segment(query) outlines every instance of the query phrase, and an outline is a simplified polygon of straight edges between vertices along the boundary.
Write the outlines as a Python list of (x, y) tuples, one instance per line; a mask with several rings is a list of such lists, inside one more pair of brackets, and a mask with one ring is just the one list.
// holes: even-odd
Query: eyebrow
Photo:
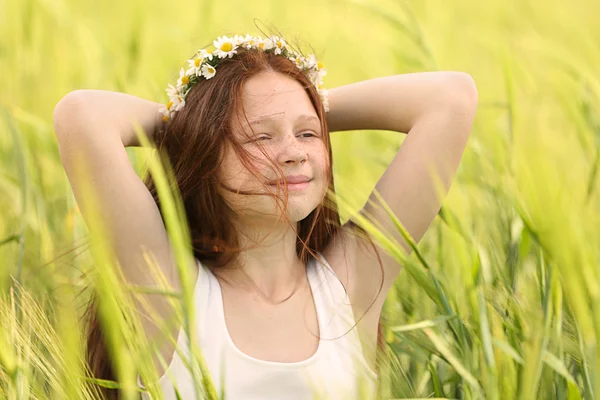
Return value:
[[(319, 123), (320, 121), (318, 117), (310, 115), (304, 114), (302, 114), (297, 117), (296, 121), (299, 122), (315, 122)], [(262, 124), (276, 120), (274, 118), (267, 116), (265, 116), (249, 121), (250, 125), (257, 125)]]

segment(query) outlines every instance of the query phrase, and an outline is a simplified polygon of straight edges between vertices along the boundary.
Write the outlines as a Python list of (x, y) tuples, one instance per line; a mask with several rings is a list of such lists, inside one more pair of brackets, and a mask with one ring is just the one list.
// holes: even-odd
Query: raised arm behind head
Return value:
[[(55, 107), (53, 119), (61, 160), (73, 190), (76, 200), (87, 223), (90, 215), (83, 191), (84, 183), (91, 182), (105, 227), (108, 233), (110, 242), (128, 283), (134, 285), (157, 286), (143, 256), (145, 250), (150, 250), (161, 270), (174, 290), (180, 290), (173, 256), (159, 209), (149, 190), (135, 172), (129, 160), (125, 147), (138, 145), (133, 123), (136, 119), (151, 138), (161, 118), (159, 112), (160, 104), (123, 93), (97, 90), (79, 90), (67, 94)], [(161, 319), (167, 319), (175, 311), (163, 295), (148, 295), (147, 301)], [(95, 356), (90, 361), (93, 373), (99, 378), (114, 380), (114, 376), (101, 376), (106, 371), (107, 361), (103, 356)], [(160, 332), (150, 319), (142, 319), (143, 328), (150, 339)], [(160, 349), (162, 357), (170, 361), (175, 347), (167, 341)], [(82, 176), (77, 160), (85, 160), (89, 172)], [(91, 346), (103, 346), (100, 340), (88, 340)], [(106, 354), (97, 349), (88, 349), (88, 354)], [(177, 327), (170, 332), (176, 337)], [(92, 330), (99, 329), (96, 322)], [(157, 361), (157, 370), (161, 371)], [(142, 312), (140, 304), (138, 311)]]

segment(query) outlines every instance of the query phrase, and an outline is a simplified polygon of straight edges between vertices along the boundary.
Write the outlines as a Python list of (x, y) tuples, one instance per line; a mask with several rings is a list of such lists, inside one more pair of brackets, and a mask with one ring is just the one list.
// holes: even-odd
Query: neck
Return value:
[(272, 221), (261, 225), (236, 222), (241, 248), (246, 249), (240, 253), (240, 257), (234, 264), (222, 270), (221, 276), (228, 280), (232, 285), (236, 285), (260, 292), (267, 300), (287, 299), (306, 281), (305, 265), (298, 257), (296, 253), (296, 231), (299, 223), (293, 223), (291, 227), (287, 221), (283, 220), (276, 223)]

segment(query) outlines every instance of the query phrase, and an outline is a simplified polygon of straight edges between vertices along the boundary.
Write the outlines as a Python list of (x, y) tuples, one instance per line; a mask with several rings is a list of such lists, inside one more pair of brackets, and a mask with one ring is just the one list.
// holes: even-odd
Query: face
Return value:
[[(253, 223), (272, 222), (281, 214), (282, 200), (278, 208), (276, 198), (268, 196), (269, 188), (274, 195), (283, 200), (287, 189), (288, 197), (286, 214), (291, 223), (299, 221), (308, 216), (324, 199), (327, 189), (326, 169), (328, 164), (328, 157), (318, 116), (305, 91), (298, 82), (282, 74), (271, 72), (263, 72), (247, 80), (243, 89), (243, 105), (247, 120), (241, 115), (237, 115), (232, 118), (232, 129), (235, 141), (249, 154), (251, 166), (259, 173), (257, 177), (244, 165), (235, 151), (228, 145), (219, 174), (221, 183), (235, 191), (251, 191), (260, 195), (249, 195), (234, 193), (221, 189), (221, 194), (242, 220)], [(287, 177), (302, 175), (309, 179), (307, 183), (280, 185), (279, 192), (276, 184), (270, 185), (273, 181), (282, 181), (280, 173)]]

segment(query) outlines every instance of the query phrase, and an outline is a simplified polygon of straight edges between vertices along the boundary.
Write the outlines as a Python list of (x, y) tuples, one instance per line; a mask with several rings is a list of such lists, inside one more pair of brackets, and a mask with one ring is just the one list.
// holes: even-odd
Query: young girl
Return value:
[[(55, 108), (54, 119), (61, 159), (84, 217), (87, 213), (80, 182), (76, 179), (75, 158), (81, 154), (91, 168), (90, 180), (99, 198), (102, 215), (124, 275), (130, 284), (156, 286), (142, 254), (149, 248), (174, 291), (181, 289), (152, 177), (143, 183), (130, 164), (124, 147), (139, 145), (132, 122), (136, 121), (170, 160), (184, 205), (194, 252), (194, 300), (201, 350), (218, 394), (223, 390), (229, 399), (333, 399), (374, 398), (376, 390), (375, 358), (380, 314), (387, 293), (401, 269), (399, 263), (375, 244), (353, 217), (342, 225), (337, 211), (333, 180), (330, 132), (369, 129), (408, 132), (405, 142), (375, 187), (417, 243), (436, 215), (455, 174), (470, 133), (477, 104), (477, 91), (470, 75), (458, 72), (416, 73), (377, 78), (325, 91), (322, 86), (323, 68), (313, 55), (303, 57), (278, 37), (263, 38), (248, 36), (216, 39), (213, 50), (198, 51), (168, 90), (170, 100), (167, 106), (125, 94), (98, 90), (77, 90), (64, 97)], [(195, 384), (173, 344), (167, 341), (159, 349), (168, 369), (155, 360), (165, 398), (195, 398)], [(93, 321), (88, 343), (89, 366), (98, 378), (113, 379), (97, 321)], [(358, 213), (389, 231), (409, 254), (410, 249), (373, 196)], [(147, 296), (159, 316), (166, 319), (175, 311), (164, 296)], [(185, 336), (177, 325), (170, 330), (179, 347), (186, 349)], [(151, 321), (142, 321), (148, 338), (156, 337), (160, 329)]]

